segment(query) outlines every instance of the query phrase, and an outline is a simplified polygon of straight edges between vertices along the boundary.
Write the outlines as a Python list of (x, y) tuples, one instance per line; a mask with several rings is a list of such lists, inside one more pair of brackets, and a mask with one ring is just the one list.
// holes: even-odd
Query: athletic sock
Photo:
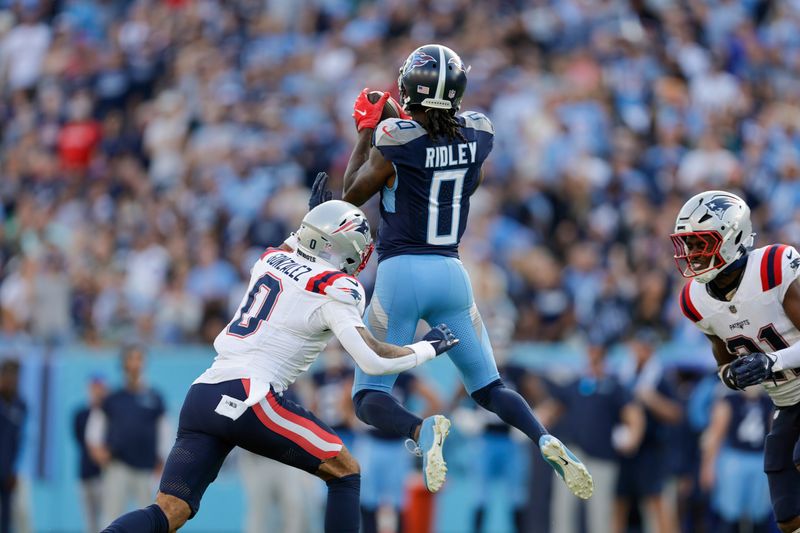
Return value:
[(353, 399), (357, 417), (364, 422), (382, 431), (403, 437), (414, 439), (415, 430), (422, 423), (422, 419), (406, 409), (391, 395), (382, 391), (365, 389), (358, 392)]
[(325, 533), (358, 533), (360, 525), (360, 474), (352, 474), (341, 478), (332, 479), (327, 482), (328, 492), (325, 520)]
[(361, 533), (378, 533), (377, 520), (377, 509), (368, 509), (364, 507), (361, 507), (361, 518), (362, 522), (361, 527)]
[(524, 398), (514, 391), (506, 387), (499, 379), (470, 394), (476, 402), (486, 409), (495, 413), (506, 423), (522, 431), (533, 441), (538, 444), (540, 436), (549, 434), (535, 416)]
[(146, 508), (133, 511), (119, 517), (106, 528), (101, 533), (169, 533), (169, 525), (167, 517), (161, 508), (158, 505), (154, 504)]

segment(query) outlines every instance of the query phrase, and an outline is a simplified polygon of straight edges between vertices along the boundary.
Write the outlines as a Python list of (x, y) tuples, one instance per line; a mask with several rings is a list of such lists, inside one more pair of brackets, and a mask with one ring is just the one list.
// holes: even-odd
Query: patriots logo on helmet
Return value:
[(339, 233), (343, 231), (347, 231), (352, 230), (360, 233), (366, 237), (369, 230), (368, 224), (366, 220), (360, 217), (356, 220), (351, 220), (347, 221), (340, 226), (333, 234)]
[(355, 231), (367, 237), (369, 231), (369, 227), (367, 221), (363, 219), (362, 219), (359, 225), (360, 226), (355, 227), (354, 230)]
[(727, 210), (736, 205), (735, 200), (727, 196), (716, 196), (704, 205), (709, 211), (715, 214), (718, 218), (722, 219)]
[(434, 57), (424, 52), (420, 51), (415, 51), (405, 70), (407, 72), (414, 69), (414, 68), (421, 67), (427, 64), (427, 63), (437, 61)]

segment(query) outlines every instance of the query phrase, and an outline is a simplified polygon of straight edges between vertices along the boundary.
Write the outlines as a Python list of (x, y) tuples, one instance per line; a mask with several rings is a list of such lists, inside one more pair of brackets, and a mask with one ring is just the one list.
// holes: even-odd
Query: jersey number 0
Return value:
[[(468, 169), (455, 169), (457, 170), (439, 171), (435, 172), (432, 178), (429, 199), (427, 234), (427, 243), (433, 245), (451, 245), (456, 243), (458, 239), (458, 231), (460, 223), (461, 203), (464, 179)], [(441, 198), (442, 194), (442, 185), (447, 182), (453, 182), (452, 196), (449, 200)], [(440, 204), (446, 204), (451, 203), (450, 213), (443, 213), (444, 220), (440, 219)], [(446, 221), (448, 217), (450, 222), (448, 232)], [(441, 228), (442, 224), (446, 228)]]
[(228, 328), (228, 333), (234, 336), (242, 338), (247, 337), (255, 332), (263, 321), (268, 320), (282, 290), (281, 280), (268, 273), (257, 280), (250, 291), (248, 297), (237, 316)]

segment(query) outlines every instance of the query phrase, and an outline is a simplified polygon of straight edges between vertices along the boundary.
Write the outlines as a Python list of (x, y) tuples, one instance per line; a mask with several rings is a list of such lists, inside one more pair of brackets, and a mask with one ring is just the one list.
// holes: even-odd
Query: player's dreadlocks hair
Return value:
[(459, 140), (467, 142), (461, 130), (461, 125), (456, 118), (454, 113), (449, 110), (438, 109), (434, 108), (424, 108), (420, 106), (419, 108), (424, 109), (427, 120), (426, 130), (432, 141), (436, 141), (441, 138), (445, 138), (449, 140)]

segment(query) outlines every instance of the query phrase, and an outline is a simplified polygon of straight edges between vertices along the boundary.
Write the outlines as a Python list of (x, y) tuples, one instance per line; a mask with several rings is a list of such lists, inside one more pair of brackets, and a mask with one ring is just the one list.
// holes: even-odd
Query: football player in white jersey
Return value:
[(327, 201), (308, 212), (297, 232), (279, 248), (267, 249), (252, 268), (249, 286), (236, 315), (214, 341), (217, 356), (211, 366), (192, 384), (181, 411), (177, 439), (164, 467), (156, 504), (121, 516), (103, 531), (111, 533), (165, 533), (175, 531), (196, 514), (204, 491), (215, 478), (225, 458), (235, 445), (314, 474), (326, 481), (329, 489), (324, 531), (357, 533), (359, 529), (360, 468), (333, 430), (304, 408), (282, 396), (284, 392), (314, 361), (334, 334), (363, 371), (374, 375), (407, 371), (456, 345), (458, 341), (444, 324), (430, 330), (422, 341), (403, 347), (377, 341), (366, 329), (361, 319), (365, 303), (364, 289), (354, 276), (367, 262), (373, 246), (368, 221), (360, 209), (343, 201)]
[(676, 262), (682, 275), (690, 279), (680, 294), (680, 310), (710, 339), (722, 382), (731, 389), (739, 390), (761, 383), (777, 408), (772, 427), (765, 441), (764, 469), (768, 478), (773, 511), (782, 533), (800, 533), (800, 396), (800, 284), (797, 280), (800, 256), (793, 247), (779, 244), (753, 249), (754, 235), (750, 219), (750, 209), (740, 197), (724, 191), (709, 191), (694, 196), (683, 207), (678, 214), (672, 239)]

